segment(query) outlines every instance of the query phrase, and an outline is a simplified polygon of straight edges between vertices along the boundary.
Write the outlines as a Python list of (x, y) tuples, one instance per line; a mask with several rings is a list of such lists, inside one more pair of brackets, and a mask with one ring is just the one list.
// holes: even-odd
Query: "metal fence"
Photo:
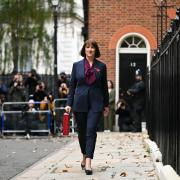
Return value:
[[(1, 129), (3, 134), (6, 133), (22, 133), (26, 132), (27, 128), (30, 132), (45, 133), (50, 133), (51, 115), (50, 109), (42, 110), (33, 108), (35, 109), (32, 111), (29, 110), (29, 102), (6, 102), (4, 103), (3, 103), (1, 111)], [(39, 106), (40, 104), (40, 102), (35, 102), (33, 103), (35, 106)]]
[[(150, 138), (156, 142), (160, 148), (163, 156), (163, 163), (172, 165), (175, 170), (180, 174), (180, 19), (180, 15), (177, 19), (172, 22), (171, 27), (159, 49), (153, 58), (150, 71), (147, 75), (147, 112), (147, 125), (148, 131)], [(177, 13), (178, 16), (178, 10)]]
[[(4, 102), (0, 110), (0, 129), (4, 135), (5, 132), (6, 133), (24, 133), (27, 131), (27, 127), (31, 133), (48, 133), (48, 135), (53, 128), (54, 133), (57, 134), (62, 132), (63, 128), (62, 123), (63, 119), (63, 115), (65, 111), (65, 106), (67, 99), (55, 99), (54, 102), (54, 107), (53, 109), (55, 113), (55, 115), (53, 115), (50, 106), (48, 102), (40, 102), (33, 102), (34, 106), (34, 110), (33, 111), (29, 111), (29, 106), (30, 102)], [(76, 127), (76, 126), (73, 115), (72, 115), (70, 119), (70, 132), (75, 133)], [(46, 108), (44, 109), (40, 109), (41, 105), (45, 106), (44, 105), (44, 103), (45, 103)]]

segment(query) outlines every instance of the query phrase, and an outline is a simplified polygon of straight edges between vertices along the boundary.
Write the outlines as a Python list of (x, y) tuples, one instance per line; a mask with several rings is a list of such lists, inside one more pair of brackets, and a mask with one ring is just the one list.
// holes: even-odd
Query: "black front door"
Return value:
[(119, 71), (120, 69), (119, 78), (119, 87), (121, 92), (127, 91), (133, 84), (135, 81), (135, 73), (137, 69), (140, 69), (143, 75), (143, 79), (145, 79), (147, 64), (147, 54), (120, 54), (120, 63)]

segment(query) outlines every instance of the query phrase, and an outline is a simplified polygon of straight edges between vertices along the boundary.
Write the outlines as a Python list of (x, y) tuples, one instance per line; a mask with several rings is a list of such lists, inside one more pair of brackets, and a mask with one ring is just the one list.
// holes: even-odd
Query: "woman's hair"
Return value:
[(114, 88), (114, 84), (112, 80), (108, 80), (108, 82), (110, 82), (112, 90)]
[(90, 40), (86, 40), (82, 48), (80, 53), (82, 57), (86, 57), (85, 51), (85, 47), (88, 45), (92, 45), (95, 49), (95, 58), (101, 57), (99, 56), (101, 55), (100, 52), (98, 45), (96, 41), (92, 39), (88, 39)]

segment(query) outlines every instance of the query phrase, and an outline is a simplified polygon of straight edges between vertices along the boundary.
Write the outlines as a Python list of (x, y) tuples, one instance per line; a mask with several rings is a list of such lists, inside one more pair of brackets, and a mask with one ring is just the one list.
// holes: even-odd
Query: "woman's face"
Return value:
[(87, 44), (85, 47), (85, 51), (86, 57), (93, 57), (94, 59), (95, 55), (95, 48), (91, 45), (93, 44)]
[(108, 89), (111, 89), (112, 87), (110, 80), (109, 82), (108, 80)]

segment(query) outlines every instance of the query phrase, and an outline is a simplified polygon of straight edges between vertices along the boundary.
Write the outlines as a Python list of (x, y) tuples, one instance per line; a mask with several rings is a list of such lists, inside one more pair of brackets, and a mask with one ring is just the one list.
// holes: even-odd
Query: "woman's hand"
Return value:
[(71, 107), (70, 106), (66, 106), (65, 109), (66, 112), (69, 113), (71, 112)]
[(104, 107), (104, 116), (107, 117), (109, 113), (109, 107)]

